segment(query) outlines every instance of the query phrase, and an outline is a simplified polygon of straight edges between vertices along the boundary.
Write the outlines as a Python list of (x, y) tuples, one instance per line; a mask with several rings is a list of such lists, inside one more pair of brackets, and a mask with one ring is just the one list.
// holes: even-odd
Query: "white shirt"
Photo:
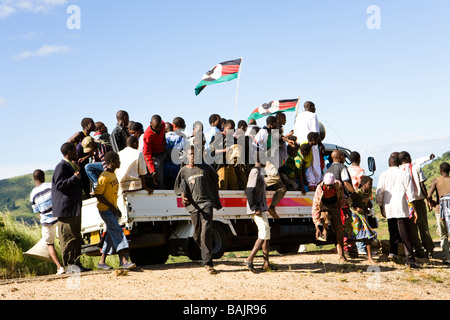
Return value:
[(426, 198), (426, 195), (424, 195), (421, 188), (420, 183), (426, 181), (427, 179), (423, 172), (422, 168), (418, 165), (412, 165), (410, 169), (410, 164), (406, 163), (399, 166), (399, 168), (410, 175), (412, 174), (412, 180), (414, 188), (414, 194), (412, 199), (410, 199), (410, 202), (416, 200), (422, 200)]
[(247, 129), (245, 133), (245, 136), (251, 136), (252, 134), (252, 129), (254, 134), (255, 130), (253, 128), (257, 125), (248, 125)]
[(205, 149), (208, 150), (210, 149), (210, 144), (213, 138), (216, 134), (220, 134), (222, 132), (216, 127), (208, 127), (204, 132), (205, 142)]
[(379, 206), (383, 206), (386, 213), (386, 219), (395, 218), (408, 218), (409, 214), (408, 199), (412, 199), (414, 187), (410, 176), (398, 167), (391, 167), (381, 174), (379, 180), (376, 193), (376, 201)]
[(302, 143), (307, 141), (307, 135), (311, 132), (316, 132), (320, 133), (320, 128), (318, 118), (316, 114), (309, 111), (303, 111), (297, 115), (295, 122), (294, 130), (294, 134), (297, 138), (297, 143)]
[(253, 145), (263, 151), (267, 150), (267, 145), (269, 134), (267, 129), (261, 128), (263, 129), (260, 129), (256, 136), (254, 138)]
[(118, 152), (120, 160), (120, 167), (114, 171), (119, 182), (119, 194), (124, 190), (137, 190), (142, 188), (142, 182), (140, 176), (147, 174), (147, 169), (143, 153), (136, 149), (129, 147), (127, 147), (119, 152)]

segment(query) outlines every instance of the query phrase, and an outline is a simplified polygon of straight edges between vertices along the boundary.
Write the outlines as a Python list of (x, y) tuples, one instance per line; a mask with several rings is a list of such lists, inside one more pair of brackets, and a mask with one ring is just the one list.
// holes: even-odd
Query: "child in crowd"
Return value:
[(105, 270), (111, 269), (111, 267), (106, 264), (106, 257), (115, 253), (119, 255), (120, 262), (122, 269), (130, 269), (135, 267), (134, 263), (129, 262), (125, 253), (129, 247), (127, 239), (122, 228), (118, 222), (122, 215), (117, 206), (117, 202), (119, 183), (114, 172), (120, 165), (119, 155), (111, 150), (105, 156), (105, 160), (107, 167), (105, 171), (100, 176), (98, 180), (98, 184), (95, 190), (95, 195), (98, 200), (97, 206), (102, 220), (105, 222), (107, 229), (106, 237), (101, 251), (102, 255), (97, 267), (97, 268)]
[(352, 201), (348, 218), (345, 224), (345, 235), (350, 242), (361, 241), (365, 243), (367, 249), (368, 261), (369, 263), (374, 264), (375, 262), (372, 257), (371, 244), (372, 239), (376, 239), (376, 231), (372, 230), (367, 221), (367, 215), (370, 211), (371, 205), (370, 199), (372, 194), (373, 180), (367, 176), (362, 176), (360, 180), (360, 187), (350, 196)]
[(306, 171), (310, 166), (312, 162), (312, 145), (308, 143), (303, 143), (298, 149), (297, 155), (295, 156), (294, 160), (296, 168), (301, 172), (301, 177), (303, 179), (299, 181), (300, 185), (301, 191), (306, 193), (309, 189), (308, 182), (306, 176)]

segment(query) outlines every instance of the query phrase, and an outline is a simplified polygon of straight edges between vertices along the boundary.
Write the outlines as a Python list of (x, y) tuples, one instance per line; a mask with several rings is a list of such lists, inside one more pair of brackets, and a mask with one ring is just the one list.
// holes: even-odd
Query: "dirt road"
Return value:
[[(272, 262), (278, 266), (278, 271), (264, 272), (254, 274), (246, 270), (242, 262), (244, 257), (224, 258), (214, 261), (218, 275), (210, 275), (196, 262), (140, 267), (121, 275), (116, 271), (101, 272), (96, 271), (75, 275), (49, 276), (30, 279), (5, 280), (0, 282), (0, 300), (117, 300), (266, 300), (310, 300), (333, 299), (360, 300), (364, 299), (385, 300), (429, 300), (450, 300), (450, 268), (437, 259), (421, 260), (422, 268), (417, 270), (407, 268), (403, 265), (388, 261), (385, 255), (375, 256), (376, 265), (367, 264), (364, 256), (350, 260), (346, 263), (340, 263), (336, 254), (330, 251), (316, 251), (289, 255), (277, 255), (272, 257)], [(255, 260), (255, 267), (262, 266), (262, 258), (258, 256)], [(266, 295), (261, 292), (271, 293)]]

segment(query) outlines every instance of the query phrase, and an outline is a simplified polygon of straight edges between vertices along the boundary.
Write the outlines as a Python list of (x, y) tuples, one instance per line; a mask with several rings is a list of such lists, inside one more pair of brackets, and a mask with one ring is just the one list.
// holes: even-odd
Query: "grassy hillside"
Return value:
[(450, 151), (449, 151), (445, 153), (439, 158), (434, 159), (431, 163), (423, 167), (423, 170), (425, 175), (428, 179), (426, 183), (427, 189), (429, 190), (432, 181), (436, 178), (440, 176), (440, 174), (439, 167), (442, 162), (446, 162), (450, 163)]
[[(16, 219), (25, 221), (31, 223), (35, 221), (39, 221), (39, 217), (33, 213), (29, 199), (30, 194), (35, 185), (33, 180), (32, 173), (29, 174), (8, 179), (0, 180), (0, 212), (9, 212)], [(53, 171), (51, 170), (45, 172), (46, 182), (51, 182)]]

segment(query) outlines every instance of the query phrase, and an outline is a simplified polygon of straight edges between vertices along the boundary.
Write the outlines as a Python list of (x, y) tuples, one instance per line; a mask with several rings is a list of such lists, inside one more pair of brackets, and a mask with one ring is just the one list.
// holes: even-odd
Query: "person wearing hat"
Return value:
[(109, 141), (109, 133), (104, 133), (99, 135), (97, 141), (90, 137), (85, 138), (82, 143), (83, 148), (83, 152), (90, 155), (92, 160), (85, 165), (85, 171), (89, 179), (93, 186), (92, 190), (93, 188), (95, 191), (98, 181), (98, 179), (101, 174), (106, 168), (106, 164), (104, 160), (105, 154), (113, 149)]
[(89, 198), (90, 190), (90, 180), (85, 169), (86, 165), (89, 164), (90, 160), (94, 155), (94, 151), (95, 151), (97, 147), (95, 142), (91, 136), (87, 136), (80, 143), (76, 145), (77, 155), (76, 163), (80, 168), (81, 179), (82, 181), (83, 199)]
[[(340, 217), (340, 210), (345, 207), (345, 201), (342, 183), (338, 180), (335, 177), (332, 173), (326, 173), (322, 182), (317, 186), (313, 200), (312, 211), (312, 216), (316, 231), (316, 239), (323, 241), (327, 241), (328, 228), (328, 224), (331, 224), (332, 230), (336, 236), (337, 245), (336, 243), (337, 251), (341, 261), (346, 261), (343, 249), (343, 237), (344, 237), (342, 221)], [(323, 226), (323, 235), (319, 227), (321, 223)]]

